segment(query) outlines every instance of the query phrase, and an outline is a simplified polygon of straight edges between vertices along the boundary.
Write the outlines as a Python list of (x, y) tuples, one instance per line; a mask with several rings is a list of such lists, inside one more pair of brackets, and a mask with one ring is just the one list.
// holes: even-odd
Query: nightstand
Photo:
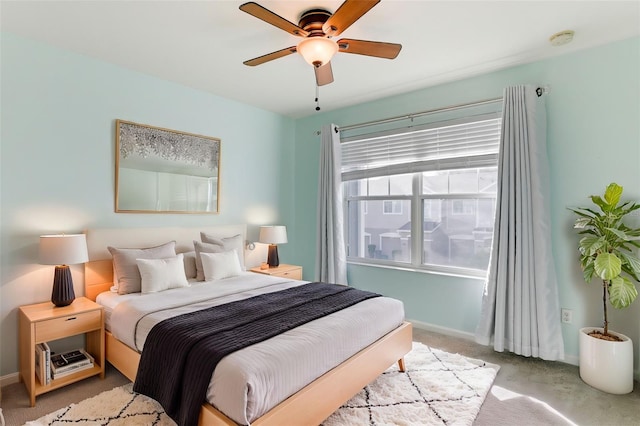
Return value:
[(263, 274), (292, 279), (295, 280), (302, 280), (302, 267), (300, 266), (284, 264), (280, 264), (279, 266), (275, 267), (271, 267), (267, 269), (260, 269), (260, 267), (251, 268), (250, 270), (253, 272)]
[[(102, 307), (94, 302), (84, 297), (79, 297), (70, 305), (63, 307), (56, 307), (50, 302), (23, 306), (19, 308), (19, 339), (20, 361), (20, 377), (24, 382), (30, 397), (30, 405), (34, 406), (36, 396), (89, 377), (99, 375), (104, 379), (105, 341), (104, 320)], [(87, 369), (56, 379), (52, 379), (49, 384), (44, 385), (36, 378), (35, 369), (35, 346), (40, 343), (52, 341), (80, 334), (86, 334), (86, 350), (94, 359), (95, 364), (93, 368)]]

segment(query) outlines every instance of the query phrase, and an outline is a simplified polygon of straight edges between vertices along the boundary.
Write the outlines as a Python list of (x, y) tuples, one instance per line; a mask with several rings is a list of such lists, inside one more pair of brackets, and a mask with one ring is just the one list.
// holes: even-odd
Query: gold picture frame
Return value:
[(217, 138), (179, 131), (117, 119), (116, 125), (115, 200), (115, 211), (121, 213), (164, 213), (219, 214), (220, 176), (220, 158), (221, 140)]

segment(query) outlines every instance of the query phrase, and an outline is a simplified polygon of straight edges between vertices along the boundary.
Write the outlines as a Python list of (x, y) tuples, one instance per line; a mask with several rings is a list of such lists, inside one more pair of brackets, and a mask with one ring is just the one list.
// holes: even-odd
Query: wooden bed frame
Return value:
[[(401, 371), (405, 371), (404, 356), (412, 349), (412, 325), (406, 322), (325, 374), (285, 400), (251, 424), (257, 426), (290, 424), (303, 425), (318, 425), (363, 388), (385, 371), (388, 367), (397, 362)], [(110, 332), (106, 332), (106, 359), (124, 375), (134, 382), (140, 359), (140, 354), (115, 338)], [(109, 290), (113, 283), (113, 268), (111, 259), (89, 261), (85, 266), (85, 296), (94, 301), (99, 293)], [(208, 403), (201, 406), (199, 421), (200, 426), (227, 425), (237, 424)]]

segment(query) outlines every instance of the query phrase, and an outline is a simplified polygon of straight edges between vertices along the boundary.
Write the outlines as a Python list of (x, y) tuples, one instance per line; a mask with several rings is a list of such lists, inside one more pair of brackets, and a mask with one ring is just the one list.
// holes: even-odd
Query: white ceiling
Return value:
[[(73, 51), (127, 68), (295, 118), (315, 114), (315, 81), (313, 69), (297, 53), (255, 67), (243, 66), (242, 61), (297, 44), (300, 39), (239, 10), (240, 1), (115, 1), (11, 1), (1, 0), (0, 5), (1, 29), (5, 31)], [(323, 111), (330, 110), (540, 59), (640, 35), (640, 1), (467, 1), (383, 0), (339, 37), (399, 43), (404, 46), (397, 59), (391, 60), (339, 53), (332, 59), (335, 82), (320, 88), (320, 103)], [(260, 5), (297, 24), (301, 12), (318, 6), (335, 12), (342, 0), (285, 1), (257, 0)], [(574, 42), (554, 48), (548, 41), (551, 34), (567, 29), (575, 30)]]

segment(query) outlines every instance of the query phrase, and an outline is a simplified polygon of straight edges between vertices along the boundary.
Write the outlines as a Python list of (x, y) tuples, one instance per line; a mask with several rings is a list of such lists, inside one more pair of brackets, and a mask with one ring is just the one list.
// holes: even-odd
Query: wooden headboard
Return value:
[[(215, 227), (181, 228), (174, 227), (166, 228), (110, 228), (92, 229), (85, 231), (89, 256), (89, 262), (85, 263), (85, 296), (94, 301), (99, 293), (109, 290), (113, 283), (113, 269), (111, 255), (106, 247), (110, 246), (121, 248), (142, 248), (160, 245), (172, 240), (176, 241), (176, 252), (181, 253), (193, 251), (193, 240), (200, 241), (200, 232), (204, 232), (218, 238), (230, 237), (241, 234), (246, 242), (246, 225), (224, 225)], [(249, 268), (257, 265), (266, 258), (266, 246), (256, 244), (256, 249), (249, 252), (245, 250), (245, 266)]]
[(97, 296), (102, 292), (107, 291), (113, 286), (113, 268), (111, 259), (104, 260), (90, 261), (85, 264), (85, 286), (84, 291), (86, 297), (95, 302)]

